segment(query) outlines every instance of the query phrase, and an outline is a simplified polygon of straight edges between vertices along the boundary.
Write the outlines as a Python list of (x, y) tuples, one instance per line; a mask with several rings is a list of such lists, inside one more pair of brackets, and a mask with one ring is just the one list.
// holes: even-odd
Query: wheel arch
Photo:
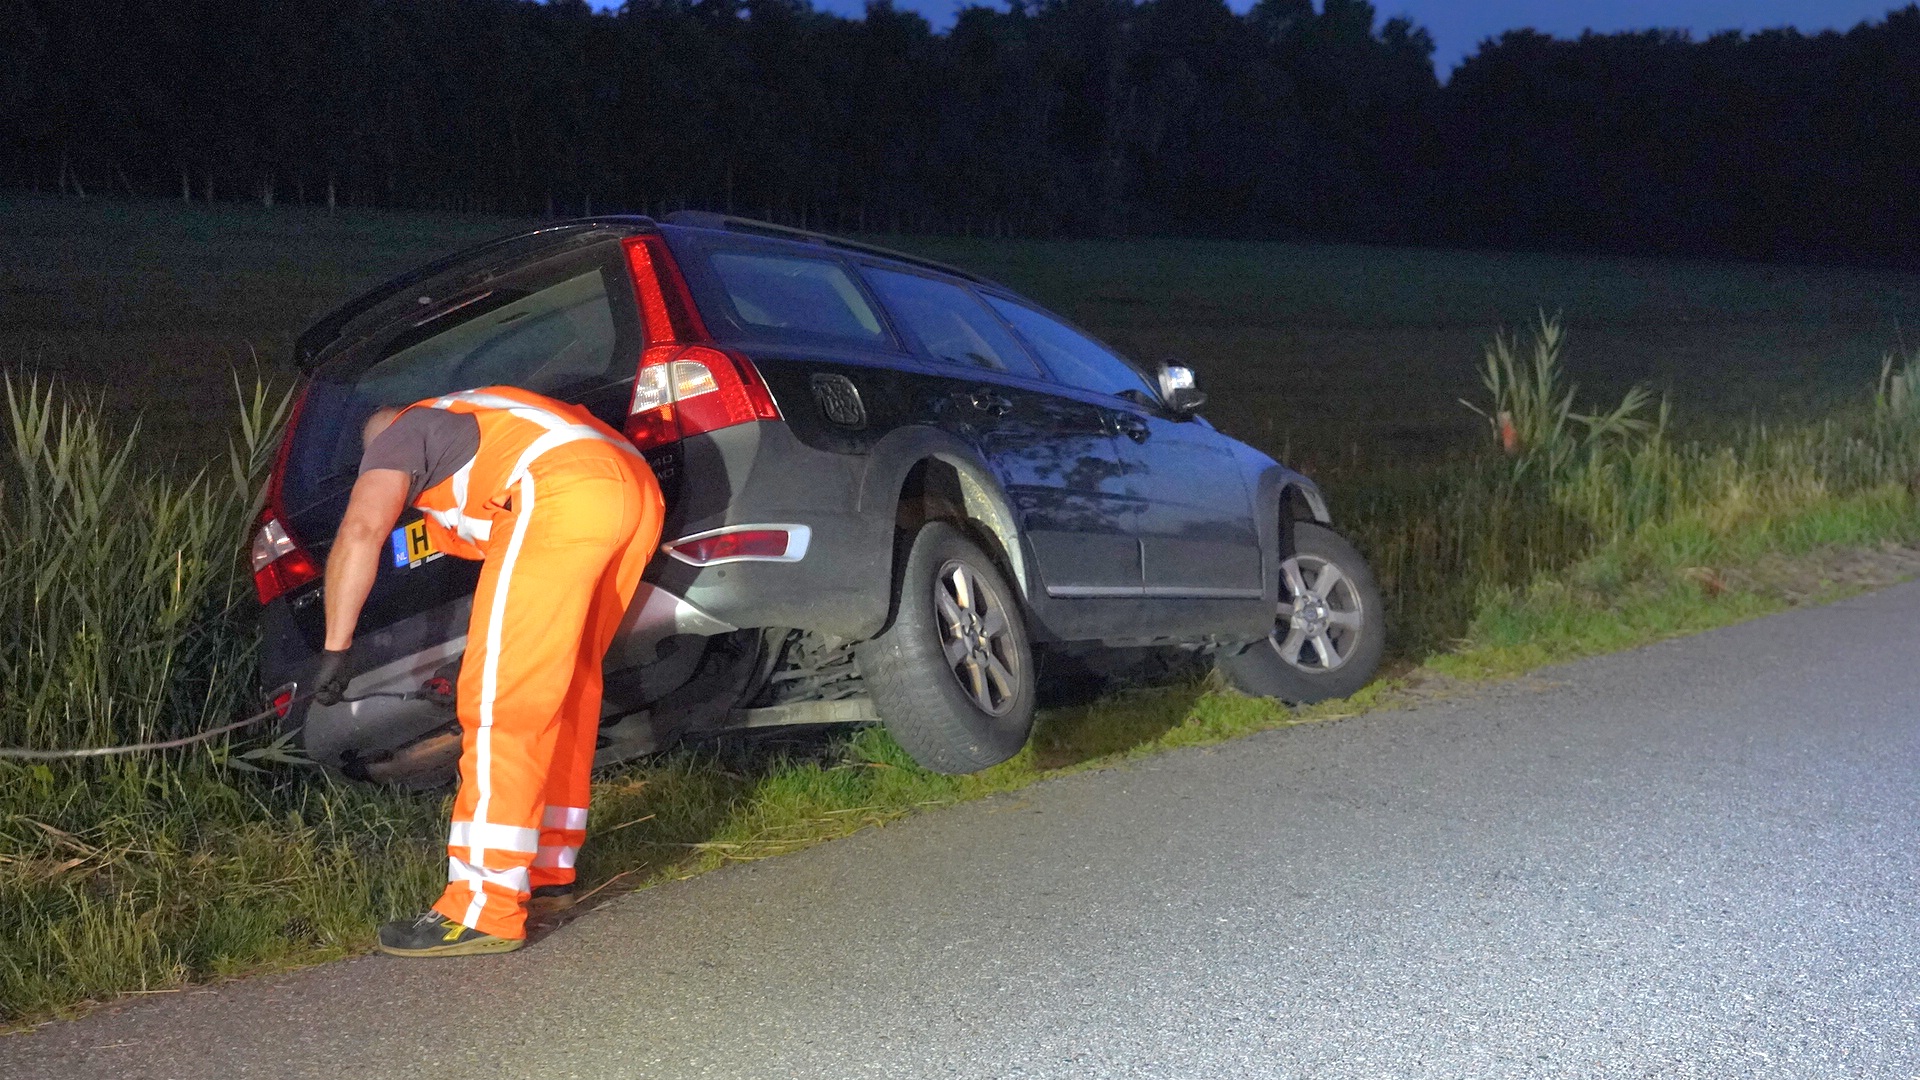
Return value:
[(1296, 475), (1282, 483), (1278, 501), (1278, 510), (1285, 521), (1310, 521), (1324, 525), (1331, 525), (1331, 516), (1324, 497), (1310, 481)]
[(1292, 526), (1294, 522), (1308, 521), (1331, 526), (1331, 518), (1325, 498), (1314, 483), (1305, 476), (1283, 466), (1275, 465), (1261, 471), (1256, 486), (1257, 525), (1261, 535), (1264, 572), (1263, 587), (1268, 603), (1278, 603), (1279, 566), (1292, 548)]
[[(861, 490), (859, 511), (871, 518), (889, 518), (897, 532), (913, 530), (930, 520), (946, 520), (970, 534), (1012, 579), (1024, 602), (1029, 602), (1039, 587), (1025, 553), (1012, 507), (989, 466), (971, 446), (948, 434), (934, 429), (904, 429), (888, 436), (876, 447)], [(902, 553), (895, 547), (891, 579), (897, 579)]]

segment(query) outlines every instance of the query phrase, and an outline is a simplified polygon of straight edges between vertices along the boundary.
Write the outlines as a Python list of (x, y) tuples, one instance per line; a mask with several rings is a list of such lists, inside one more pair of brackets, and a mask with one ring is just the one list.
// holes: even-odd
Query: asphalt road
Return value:
[(125, 1004), (0, 1043), (0, 1078), (425, 1077), (823, 1077), (1359, 1077), (1920, 1077), (1920, 587), (1909, 587), (1545, 673), (1531, 686), (1180, 753), (946, 811), (777, 860), (743, 866), (625, 898), (514, 956), (428, 963), (370, 959)]

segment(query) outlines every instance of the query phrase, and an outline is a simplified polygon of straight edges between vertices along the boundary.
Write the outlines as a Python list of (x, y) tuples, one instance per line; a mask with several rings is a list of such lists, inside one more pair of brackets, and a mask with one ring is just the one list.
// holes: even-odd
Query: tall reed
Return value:
[(1711, 441), (1676, 441), (1670, 407), (1638, 386), (1611, 406), (1582, 413), (1564, 358), (1564, 337), (1557, 319), (1543, 318), (1528, 338), (1499, 333), (1488, 346), (1482, 368), (1484, 400), (1462, 403), (1488, 421), (1489, 444), (1443, 462), (1383, 467), (1323, 477), (1343, 525), (1354, 532), (1387, 592), (1394, 648), (1412, 658), (1458, 643), (1479, 613), (1504, 593), (1561, 573), (1610, 545), (1681, 523), (1694, 523), (1707, 533), (1727, 538), (1771, 516), (1881, 489), (1920, 488), (1920, 354), (1888, 356), (1873, 394), (1827, 417), (1796, 423), (1749, 423)]
[(1585, 456), (1605, 453), (1618, 444), (1648, 433), (1652, 425), (1641, 416), (1652, 399), (1645, 386), (1633, 386), (1611, 410), (1591, 413), (1575, 412), (1577, 386), (1568, 379), (1562, 357), (1564, 330), (1561, 317), (1541, 315), (1526, 341), (1500, 330), (1486, 348), (1480, 375), (1489, 400), (1485, 408), (1463, 400), (1461, 404), (1485, 418), (1503, 452), (1513, 460), (1515, 477), (1531, 477), (1550, 485)]
[(182, 481), (167, 477), (141, 460), (138, 430), (118, 436), (105, 429), (95, 409), (62, 399), (54, 385), (4, 380), (10, 440), (0, 472), (0, 700), (0, 745), (89, 746), (170, 736), (228, 719), (254, 697), (251, 643), (241, 625), (249, 590), (240, 555), (259, 483), (288, 402), (258, 387), (242, 400), (240, 428), (226, 473), (202, 472)]

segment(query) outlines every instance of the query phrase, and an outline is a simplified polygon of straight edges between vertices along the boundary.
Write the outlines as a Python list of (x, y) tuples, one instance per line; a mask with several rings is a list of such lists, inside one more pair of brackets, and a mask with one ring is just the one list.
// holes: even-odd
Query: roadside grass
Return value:
[(1911, 574), (1920, 562), (1890, 557), (1866, 577), (1833, 573), (1821, 554), (1899, 548), (1920, 544), (1920, 519), (1907, 486), (1890, 484), (1841, 498), (1825, 497), (1807, 505), (1717, 525), (1696, 516), (1648, 529), (1610, 545), (1556, 577), (1544, 576), (1522, 588), (1497, 590), (1483, 599), (1467, 634), (1468, 648), (1431, 657), (1426, 666), (1434, 672), (1464, 678), (1507, 677), (1557, 662), (1614, 651), (1740, 622), (1804, 603), (1836, 599), (1872, 585), (1891, 584)]
[[(1912, 493), (1914, 427), (1886, 408), (1861, 407), (1842, 420), (1754, 435), (1736, 448), (1624, 441), (1543, 490), (1528, 489), (1529, 470), (1498, 454), (1434, 467), (1427, 499), (1382, 500), (1358, 531), (1366, 547), (1400, 554), (1383, 577), (1405, 626), (1389, 674), (1352, 699), (1299, 710), (1236, 695), (1209, 679), (1119, 693), (1098, 702), (1044, 712), (1028, 747), (1007, 763), (973, 776), (946, 777), (919, 770), (878, 727), (838, 735), (696, 745), (608, 775), (598, 783), (581, 881), (595, 900), (735, 862), (775, 856), (939, 807), (1177, 748), (1209, 746), (1260, 731), (1336, 719), (1467, 689), (1473, 682), (1728, 624), (1896, 580), (1920, 567), (1920, 553), (1893, 560), (1891, 546), (1920, 542)], [(67, 1013), (88, 1002), (364, 952), (379, 921), (419, 910), (442, 885), (445, 799), (346, 785), (297, 767), (262, 768), (274, 755), (238, 744), (196, 752), (53, 767), (0, 763), (0, 1019), (17, 1024)], [(113, 699), (34, 694), (58, 716), (22, 727), (19, 668), (9, 676), (8, 743), (74, 730), (100, 740), (200, 723), (204, 709), (184, 718), (115, 711)], [(1598, 499), (1581, 477), (1650, 452), (1664, 461), (1640, 468), (1689, 494), (1683, 501), (1639, 500), (1629, 487)], [(1807, 471), (1781, 468), (1778, 446), (1852, 469), (1834, 491)], [(1826, 575), (1827, 556), (1885, 549), (1889, 565)], [(68, 636), (85, 641), (108, 606), (73, 604)], [(1408, 595), (1458, 573), (1446, 603), (1423, 605)], [(19, 475), (8, 476), (0, 507), (17, 514)], [(125, 642), (126, 663), (137, 669), (153, 643)], [(1440, 491), (1434, 480), (1481, 487), (1472, 499)], [(1465, 512), (1477, 500), (1509, 507), (1493, 517)], [(1406, 495), (1406, 476), (1384, 479), (1381, 491)], [(34, 621), (15, 590), (8, 614)], [(1435, 547), (1438, 534), (1479, 529)], [(94, 421), (71, 410), (70, 431)]]
[[(1342, 524), (1372, 561), (1389, 599), (1393, 657), (1387, 675), (1351, 700), (1296, 710), (1232, 694), (1207, 678), (1043, 713), (1029, 746), (1009, 762), (971, 777), (942, 777), (916, 768), (880, 729), (692, 745), (599, 780), (581, 878), (595, 900), (726, 864), (773, 856), (939, 807), (1149, 755), (1426, 699), (1552, 663), (1689, 633), (1891, 582), (1920, 569), (1913, 483), (1920, 464), (1920, 355), (1891, 360), (1871, 395), (1862, 376), (1847, 394), (1824, 383), (1816, 419), (1766, 423), (1707, 413), (1682, 441), (1672, 417), (1609, 377), (1597, 395), (1574, 392), (1546, 323), (1507, 348), (1519, 380), (1494, 377), (1477, 393), (1467, 364), (1429, 384), (1460, 443), (1415, 454), (1328, 455), (1317, 469)], [(150, 992), (362, 952), (380, 921), (420, 910), (443, 883), (445, 798), (344, 785), (284, 759), (273, 744), (233, 742), (198, 751), (60, 765), (0, 764), (0, 1024), (25, 1024), (129, 992)], [(172, 428), (116, 437), (130, 425), (122, 408), (14, 383), (8, 450), (0, 470), (0, 745), (102, 743), (190, 731), (250, 710), (251, 634), (238, 614), (249, 588), (238, 554), (277, 399), (255, 393), (229, 459), (202, 476), (158, 461), (212, 457), (203, 407), (189, 444)], [(1346, 269), (1338, 281), (1392, 292), (1410, 334), (1424, 301), (1374, 275), (1444, 276), (1427, 254), (1151, 242), (1142, 248), (1144, 290), (1178, 279), (1189, 309), (1224, 326), (1286, 281), (1306, 285), (1314, 274), (1287, 259)], [(1177, 337), (1125, 299), (1097, 299), (1118, 278), (1113, 246), (1010, 245), (1006, 275), (1045, 300), (1087, 296), (1096, 330), (1102, 309)], [(1748, 296), (1741, 270), (1681, 267), (1676, 276), (1696, 304)], [(1228, 386), (1262, 386), (1242, 410), (1303, 409), (1278, 371), (1249, 362)], [(1502, 428), (1520, 381), (1561, 421)], [(1833, 324), (1819, 288), (1803, 275), (1780, 288), (1809, 290), (1810, 326)], [(1052, 275), (1055, 255), (1087, 271), (1091, 285)], [(1621, 279), (1651, 295), (1663, 287), (1641, 268)], [(1379, 400), (1363, 379), (1322, 388)], [(1363, 305), (1345, 294), (1331, 304), (1356, 324)], [(1569, 282), (1601, 264), (1563, 260)], [(262, 220), (257, 243), (273, 243), (281, 223)], [(1910, 287), (1889, 278), (1875, 305)], [(1486, 424), (1453, 401), (1471, 395)]]

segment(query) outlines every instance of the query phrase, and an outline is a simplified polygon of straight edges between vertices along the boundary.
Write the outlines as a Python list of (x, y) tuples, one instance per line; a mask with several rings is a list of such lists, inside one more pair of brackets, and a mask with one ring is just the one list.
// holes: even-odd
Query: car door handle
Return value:
[(1150, 433), (1150, 426), (1144, 418), (1130, 413), (1116, 413), (1114, 417), (1114, 424), (1117, 431), (1137, 443), (1145, 442)]
[(954, 394), (955, 398), (971, 406), (974, 410), (996, 416), (1004, 416), (1012, 411), (1014, 404), (1012, 400), (990, 389), (984, 388), (977, 388), (970, 391), (958, 391)]

